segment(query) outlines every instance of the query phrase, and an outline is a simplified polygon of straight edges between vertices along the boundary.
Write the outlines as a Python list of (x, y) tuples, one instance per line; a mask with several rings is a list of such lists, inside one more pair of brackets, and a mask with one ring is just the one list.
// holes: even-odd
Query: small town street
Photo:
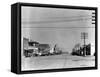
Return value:
[(41, 70), (46, 69), (53, 69), (66, 68), (70, 68), (85, 67), (90, 67), (95, 66), (95, 56), (85, 56), (87, 57), (79, 56), (74, 56), (67, 54), (63, 54), (61, 55), (57, 55), (45, 56), (31, 57), (27, 57), (29, 58), (22, 57), (22, 69), (23, 71), (28, 70), (40, 70), (43, 69)]

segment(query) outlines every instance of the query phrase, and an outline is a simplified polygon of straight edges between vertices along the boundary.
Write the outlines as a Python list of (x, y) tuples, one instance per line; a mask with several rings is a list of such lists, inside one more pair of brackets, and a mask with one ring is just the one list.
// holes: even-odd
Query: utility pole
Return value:
[(86, 40), (88, 37), (88, 33), (84, 32), (82, 32), (81, 35), (81, 40), (82, 38), (84, 42), (83, 46), (84, 45), (83, 57), (84, 56), (86, 56)]

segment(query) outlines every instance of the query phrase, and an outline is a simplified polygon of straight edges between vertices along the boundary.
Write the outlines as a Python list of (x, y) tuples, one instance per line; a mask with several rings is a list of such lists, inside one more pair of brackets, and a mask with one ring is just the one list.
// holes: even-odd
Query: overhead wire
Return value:
[[(24, 21), (22, 20), (22, 24), (48, 24), (48, 23), (75, 22), (75, 21), (87, 21), (87, 20), (91, 20), (92, 21), (92, 15), (87, 15), (87, 16), (71, 16), (71, 17), (51, 17), (51, 18), (49, 18), (49, 20), (46, 20), (44, 21), (44, 19), (42, 21), (32, 21), (31, 19), (30, 21)], [(55, 28), (55, 27), (38, 27), (38, 28)], [(94, 27), (83, 27), (83, 28), (94, 28)], [(67, 28), (76, 28), (76, 27), (67, 27)], [(29, 27), (29, 28), (37, 28), (37, 27)], [(28, 27), (24, 27), (24, 28), (28, 28)], [(82, 27), (79, 27), (79, 28), (82, 28)], [(52, 20), (51, 19), (52, 19)], [(57, 28), (57, 27), (56, 27)], [(58, 28), (59, 28), (59, 27)], [(61, 28), (61, 27), (60, 27)], [(66, 28), (66, 27), (65, 28)]]

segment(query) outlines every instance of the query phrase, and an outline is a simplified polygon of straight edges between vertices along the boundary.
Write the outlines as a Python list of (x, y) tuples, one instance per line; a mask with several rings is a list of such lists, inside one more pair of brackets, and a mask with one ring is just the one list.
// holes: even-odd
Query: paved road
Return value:
[(82, 57), (78, 56), (73, 56), (66, 54), (62, 54), (64, 55), (58, 55), (46, 56), (42, 56), (36, 57), (26, 58), (22, 57), (22, 68), (23, 72), (25, 70), (35, 70), (48, 69), (52, 69), (63, 68), (67, 68), (82, 67), (86, 67), (95, 66), (95, 57), (93, 56)]

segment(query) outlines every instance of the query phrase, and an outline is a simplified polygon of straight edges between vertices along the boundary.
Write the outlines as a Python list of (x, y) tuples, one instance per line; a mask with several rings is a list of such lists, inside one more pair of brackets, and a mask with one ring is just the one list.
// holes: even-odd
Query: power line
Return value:
[(67, 20), (59, 20), (47, 21), (33, 21), (27, 22), (23, 21), (22, 24), (39, 24), (50, 23), (54, 23), (67, 22), (80, 21), (88, 20), (92, 20), (92, 18), (85, 18), (83, 19), (82, 17), (81, 19), (77, 19)]
[(65, 29), (78, 28), (96, 28), (94, 27), (21, 27), (24, 28), (42, 28), (40, 29), (44, 28), (55, 29)]
[[(80, 15), (78, 16), (73, 16), (61, 17), (48, 17), (48, 19), (62, 19), (60, 18), (64, 19), (68, 18), (66, 19), (74, 18), (78, 18), (82, 17), (80, 18), (87, 17), (91, 17), (93, 15), (86, 15), (88, 16), (84, 15), (86, 16)], [(22, 20), (24, 20), (23, 17)], [(46, 18), (41, 18), (44, 19)]]
[(80, 18), (85, 17), (91, 17), (91, 15), (89, 15), (85, 16), (87, 15), (82, 16), (84, 15), (80, 15), (78, 16), (73, 16), (61, 17), (49, 17), (51, 20), (51, 18), (55, 19), (58, 18), (56, 19), (61, 18), (79, 18), (82, 17)]
[[(51, 17), (47, 18), (50, 20), (48, 22), (46, 18), (45, 20), (47, 21), (32, 21), (30, 18), (30, 21), (23, 21), (25, 19), (22, 19), (22, 25), (23, 24), (39, 24), (50, 23), (54, 23), (59, 22), (57, 23), (62, 22), (67, 22), (80, 21), (92, 19), (92, 15), (86, 15), (88, 16), (79, 15), (81, 16), (76, 16), (62, 17), (53, 17), (49, 18)], [(49, 19), (53, 18), (52, 19), (52, 20)], [(43, 20), (44, 20), (44, 19), (43, 18)]]

